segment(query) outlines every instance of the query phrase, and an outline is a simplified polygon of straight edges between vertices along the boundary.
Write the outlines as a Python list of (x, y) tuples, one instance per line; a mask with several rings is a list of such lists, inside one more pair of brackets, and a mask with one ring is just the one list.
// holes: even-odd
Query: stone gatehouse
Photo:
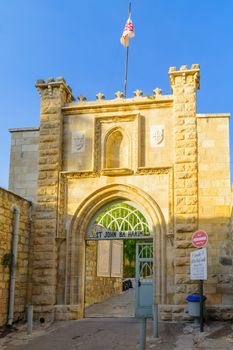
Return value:
[[(198, 229), (205, 230), (209, 234), (208, 251), (208, 279), (204, 284), (208, 313), (213, 317), (233, 318), (232, 269), (231, 196), (229, 150), (229, 114), (196, 114), (196, 93), (200, 86), (200, 65), (194, 64), (190, 68), (182, 65), (178, 71), (174, 66), (170, 68), (169, 73), (172, 95), (163, 95), (161, 89), (155, 88), (153, 96), (144, 96), (140, 90), (136, 90), (133, 98), (126, 98), (118, 91), (115, 99), (105, 100), (102, 93), (96, 94), (96, 101), (88, 101), (81, 95), (76, 102), (71, 89), (63, 78), (37, 80), (36, 85), (41, 97), (40, 128), (11, 129), (12, 138), (10, 176), (10, 190), (34, 201), (33, 232), (32, 286), (30, 301), (34, 306), (35, 317), (49, 319), (75, 319), (84, 317), (85, 303), (90, 304), (120, 291), (121, 287), (120, 263), (115, 261), (111, 268), (98, 274), (97, 255), (106, 248), (100, 242), (86, 240), (92, 219), (106, 206), (119, 201), (125, 201), (138, 208), (148, 220), (154, 248), (154, 269), (153, 273), (154, 303), (159, 305), (161, 320), (174, 320), (187, 318), (186, 295), (197, 290), (197, 282), (189, 280), (189, 257), (194, 248), (191, 242), (192, 234)], [(111, 249), (120, 252), (120, 245), (111, 243)]]

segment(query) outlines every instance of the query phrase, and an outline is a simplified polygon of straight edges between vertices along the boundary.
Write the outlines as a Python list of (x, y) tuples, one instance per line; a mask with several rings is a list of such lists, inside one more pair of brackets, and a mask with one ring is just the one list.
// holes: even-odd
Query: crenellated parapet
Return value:
[(123, 92), (118, 90), (114, 93), (115, 97), (116, 98), (110, 99), (112, 98), (108, 99), (105, 98), (105, 94), (103, 92), (99, 92), (95, 95), (96, 97), (96, 101), (92, 100), (88, 101), (86, 97), (80, 94), (77, 98), (77, 102), (81, 104), (85, 102), (90, 103), (96, 102), (99, 104), (100, 102), (106, 104), (111, 103), (114, 101), (116, 101), (120, 103), (127, 103), (130, 101), (134, 101), (141, 102), (139, 101), (157, 100), (166, 98), (166, 96), (162, 94), (162, 89), (157, 87), (153, 90), (153, 94), (146, 94), (144, 95), (143, 91), (137, 88), (134, 92), (133, 90), (133, 95), (134, 96), (125, 98), (124, 94)]
[(190, 70), (187, 65), (182, 65), (178, 71), (175, 67), (170, 67), (169, 72), (170, 84), (172, 89), (173, 89), (175, 85), (186, 84), (192, 84), (195, 88), (197, 91), (200, 87), (200, 65), (198, 64), (192, 64)]
[(68, 103), (72, 102), (75, 100), (72, 94), (72, 90), (70, 86), (68, 85), (63, 77), (57, 77), (56, 79), (50, 78), (47, 79), (47, 81), (43, 80), (37, 80), (35, 85), (39, 93), (42, 98), (47, 98), (54, 97), (63, 96), (64, 101)]

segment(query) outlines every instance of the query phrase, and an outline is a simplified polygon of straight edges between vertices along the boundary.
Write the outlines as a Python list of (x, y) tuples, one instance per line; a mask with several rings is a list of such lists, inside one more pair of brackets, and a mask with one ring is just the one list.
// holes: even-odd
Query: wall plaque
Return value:
[(72, 132), (72, 153), (80, 153), (85, 151), (85, 132), (81, 131), (79, 132)]
[(150, 144), (152, 148), (161, 147), (162, 147), (165, 145), (164, 130), (164, 125), (152, 125), (150, 129)]

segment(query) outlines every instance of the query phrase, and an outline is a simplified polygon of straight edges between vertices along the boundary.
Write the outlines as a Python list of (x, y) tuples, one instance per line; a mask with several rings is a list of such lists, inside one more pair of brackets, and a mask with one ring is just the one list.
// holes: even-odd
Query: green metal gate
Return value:
[(135, 317), (152, 317), (153, 292), (153, 241), (147, 242), (141, 242), (137, 241), (136, 248), (136, 274), (135, 297)]

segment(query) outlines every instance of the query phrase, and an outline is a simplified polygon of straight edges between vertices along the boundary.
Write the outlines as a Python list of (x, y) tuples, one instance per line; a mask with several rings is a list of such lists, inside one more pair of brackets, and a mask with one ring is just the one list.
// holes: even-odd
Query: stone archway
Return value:
[(116, 184), (111, 184), (99, 189), (86, 198), (78, 207), (73, 217), (70, 228), (67, 247), (68, 251), (67, 258), (66, 285), (65, 298), (67, 304), (78, 305), (78, 310), (79, 317), (83, 317), (84, 309), (85, 257), (85, 235), (87, 228), (89, 222), (98, 210), (107, 204), (119, 200), (128, 200), (143, 208), (150, 218), (152, 224), (154, 248), (154, 266), (156, 266), (154, 273), (154, 299), (156, 304), (165, 303), (166, 292), (165, 273), (166, 267), (165, 226), (165, 221), (161, 210), (155, 200), (145, 192), (138, 188), (130, 185)]

